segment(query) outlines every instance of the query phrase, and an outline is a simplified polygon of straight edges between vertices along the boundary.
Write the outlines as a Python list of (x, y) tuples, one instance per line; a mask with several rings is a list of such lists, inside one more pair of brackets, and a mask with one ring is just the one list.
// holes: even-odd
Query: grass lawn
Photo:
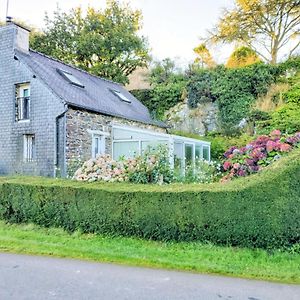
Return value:
[(259, 279), (290, 283), (300, 283), (300, 255), (277, 251), (271, 254), (261, 250), (254, 250), (215, 246), (207, 244), (195, 243), (164, 243), (131, 238), (102, 236), (89, 234), (82, 234), (78, 232), (70, 234), (60, 229), (53, 228), (47, 229), (32, 225), (12, 225), (0, 221), (0, 251), (7, 252), (75, 258), (101, 262), (107, 262), (137, 266), (189, 271)]

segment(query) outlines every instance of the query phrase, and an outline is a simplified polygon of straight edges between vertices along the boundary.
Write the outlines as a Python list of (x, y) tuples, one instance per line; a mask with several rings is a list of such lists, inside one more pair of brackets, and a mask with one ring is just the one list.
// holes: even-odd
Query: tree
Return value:
[(154, 118), (163, 119), (164, 117), (164, 113), (182, 100), (187, 82), (188, 79), (186, 75), (177, 67), (175, 62), (169, 58), (159, 61), (154, 62), (152, 68), (150, 69), (149, 80), (151, 84), (151, 89), (147, 90), (139, 90), (133, 91), (133, 94), (144, 104), (148, 107)]
[(241, 47), (236, 48), (230, 56), (226, 64), (226, 67), (231, 68), (238, 68), (243, 67), (254, 64), (255, 63), (261, 62), (260, 58), (259, 57), (254, 50), (248, 47), (243, 46)]
[(210, 53), (210, 52), (207, 47), (204, 43), (200, 44), (200, 45), (193, 49), (195, 54), (197, 55), (195, 62), (196, 64), (200, 64), (200, 65), (203, 69), (205, 65), (207, 67), (209, 68), (212, 68), (216, 66), (216, 63)]
[(274, 64), (277, 62), (279, 52), (285, 48), (289, 48), (288, 54), (289, 58), (299, 47), (300, 43), (300, 0), (235, 0), (235, 8), (224, 10), (223, 14), (215, 28), (209, 32), (208, 40), (214, 42), (241, 42), (254, 50), (261, 57), (266, 61)]
[(170, 58), (166, 58), (161, 61), (155, 61), (150, 71), (149, 79), (151, 84), (153, 85), (162, 83), (166, 83), (175, 73), (178, 73), (177, 70), (175, 62), (171, 59)]
[(140, 11), (134, 11), (127, 5), (121, 5), (115, 0), (109, 0), (107, 4), (106, 8), (102, 10), (96, 10), (89, 7), (85, 16), (80, 8), (73, 9), (67, 13), (61, 12), (59, 8), (56, 10), (52, 19), (46, 14), (46, 27), (42, 34), (35, 35), (31, 42), (31, 47), (36, 50), (59, 59), (88, 71), (93, 74), (113, 80), (122, 83), (128, 83), (127, 76), (133, 72), (137, 67), (142, 67), (146, 66), (149, 58), (148, 53), (148, 48), (145, 39), (137, 34), (140, 28), (141, 20), (141, 15)]

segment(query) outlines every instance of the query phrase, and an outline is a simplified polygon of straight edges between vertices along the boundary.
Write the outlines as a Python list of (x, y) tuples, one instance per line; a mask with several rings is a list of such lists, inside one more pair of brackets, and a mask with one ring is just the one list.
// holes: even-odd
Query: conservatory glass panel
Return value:
[(184, 156), (183, 151), (183, 143), (177, 142), (175, 142), (174, 145), (174, 166), (175, 170), (182, 170), (184, 166), (183, 161)]
[(139, 155), (139, 142), (137, 141), (127, 141), (125, 142), (114, 142), (113, 145), (113, 159), (118, 160), (121, 158), (125, 158), (125, 159), (134, 157), (135, 156)]
[(202, 158), (201, 151), (201, 145), (195, 145), (195, 159), (197, 160), (198, 158), (198, 160)]
[(203, 159), (204, 159), (208, 161), (210, 160), (210, 155), (209, 151), (210, 153), (210, 148), (207, 146), (203, 146)]
[(186, 165), (192, 165), (193, 159), (193, 145), (191, 144), (185, 144), (185, 155)]
[(142, 141), (141, 144), (141, 149), (143, 154), (146, 151), (153, 151), (157, 150), (158, 146), (161, 145), (167, 146), (169, 142), (161, 140), (154, 140), (152, 141)]

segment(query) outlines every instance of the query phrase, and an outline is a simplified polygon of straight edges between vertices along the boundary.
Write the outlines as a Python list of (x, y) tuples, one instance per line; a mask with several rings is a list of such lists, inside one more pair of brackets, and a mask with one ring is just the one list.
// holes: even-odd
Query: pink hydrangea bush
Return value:
[(114, 160), (108, 155), (101, 155), (95, 159), (91, 159), (85, 162), (82, 167), (77, 170), (74, 175), (74, 179), (80, 181), (86, 181), (91, 182), (95, 181), (116, 182), (128, 181), (128, 175), (125, 162), (122, 161), (118, 162)]
[(273, 130), (269, 136), (265, 135), (259, 137), (244, 147), (240, 148), (234, 147), (229, 148), (224, 154), (225, 159), (223, 163), (223, 170), (225, 174), (221, 180), (223, 183), (235, 177), (247, 176), (260, 170), (278, 159), (283, 155), (296, 147), (300, 147), (300, 132), (288, 137), (283, 136), (279, 130)]
[(96, 181), (115, 182), (124, 182), (128, 181), (138, 183), (170, 183), (173, 179), (173, 173), (170, 167), (168, 157), (164, 149), (160, 149), (155, 152), (152, 151), (146, 152), (142, 155), (134, 158), (124, 159), (117, 161), (113, 160), (110, 155), (100, 155), (95, 159), (91, 159), (85, 162), (75, 173), (73, 179), (80, 181), (92, 182)]

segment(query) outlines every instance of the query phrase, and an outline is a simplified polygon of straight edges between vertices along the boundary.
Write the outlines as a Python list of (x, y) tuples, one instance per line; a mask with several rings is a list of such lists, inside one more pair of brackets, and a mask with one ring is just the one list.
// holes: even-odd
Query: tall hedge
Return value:
[(196, 185), (173, 185), (163, 186), (122, 184), (80, 183), (62, 180), (23, 177), (15, 178), (0, 178), (0, 218), (12, 222), (31, 222), (44, 226), (58, 226), (70, 231), (79, 230), (86, 232), (115, 235), (136, 236), (148, 239), (184, 241), (208, 241), (218, 244), (248, 247), (274, 248), (287, 247), (300, 242), (300, 151), (298, 150), (286, 157), (281, 159), (267, 170), (247, 178), (239, 179), (228, 184)]

